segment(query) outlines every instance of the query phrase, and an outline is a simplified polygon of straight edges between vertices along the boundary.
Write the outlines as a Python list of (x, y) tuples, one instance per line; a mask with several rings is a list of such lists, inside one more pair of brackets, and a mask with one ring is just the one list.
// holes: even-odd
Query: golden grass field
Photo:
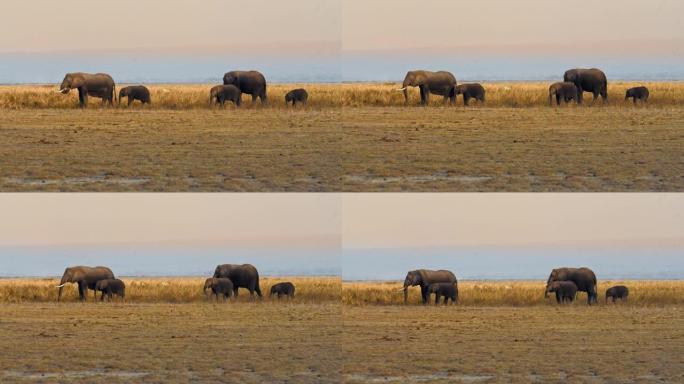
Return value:
[[(484, 83), (488, 93), (486, 106), (446, 107), (434, 96), (430, 108), (419, 108), (417, 91), (412, 92), (412, 105), (406, 108), (396, 84), (277, 84), (269, 87), (269, 103), (266, 107), (246, 101), (243, 109), (207, 107), (209, 85), (152, 85), (153, 106), (103, 108), (93, 101), (87, 110), (78, 110), (75, 92), (67, 96), (55, 93), (56, 86), (0, 86), (0, 191), (681, 191), (684, 187), (684, 159), (680, 154), (684, 143), (684, 83), (648, 83), (652, 97), (648, 105), (635, 107), (623, 101), (623, 90), (636, 83), (610, 83), (610, 105), (549, 107), (546, 103), (548, 83)], [(294, 110), (285, 106), (281, 96), (289, 89), (302, 86), (311, 93), (308, 106)]]
[[(126, 302), (133, 303), (195, 303), (208, 301), (203, 292), (205, 278), (193, 277), (146, 278), (140, 277), (129, 278), (121, 277), (126, 285)], [(261, 277), (259, 285), (264, 296), (264, 301), (278, 301), (274, 296), (273, 300), (268, 299), (271, 286), (279, 282), (290, 281), (295, 285), (295, 297), (288, 302), (301, 304), (316, 303), (339, 303), (341, 292), (341, 279), (334, 277)], [(55, 302), (57, 297), (59, 278), (8, 278), (0, 280), (0, 303)], [(75, 284), (68, 284), (63, 290), (62, 302), (78, 302), (77, 288)], [(237, 298), (232, 298), (237, 302), (250, 302), (250, 296), (248, 290), (240, 289)], [(90, 290), (88, 300), (92, 301), (93, 290)], [(281, 302), (286, 301), (284, 297)]]
[[(555, 296), (551, 292), (548, 299), (544, 299), (545, 281), (460, 281), (458, 285), (459, 293), (459, 301), (458, 306), (508, 306), (518, 307), (537, 306), (556, 306)], [(653, 281), (645, 280), (625, 281), (613, 280), (600, 280), (597, 287), (600, 304), (604, 304), (606, 288), (616, 285), (624, 285), (630, 288), (628, 306), (649, 306), (684, 305), (684, 280), (659, 280)], [(342, 286), (342, 304), (354, 306), (377, 305), (403, 305), (403, 281), (395, 282), (344, 282)], [(420, 287), (409, 287), (408, 304), (421, 304)], [(588, 299), (585, 292), (578, 292), (576, 301), (572, 306), (585, 306)]]

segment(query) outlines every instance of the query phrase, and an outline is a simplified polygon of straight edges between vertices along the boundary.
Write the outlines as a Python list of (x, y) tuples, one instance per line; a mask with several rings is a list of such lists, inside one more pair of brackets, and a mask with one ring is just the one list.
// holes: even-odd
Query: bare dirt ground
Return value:
[(342, 341), (344, 363), (343, 378), (346, 383), (399, 383), (416, 382), (439, 383), (542, 383), (684, 383), (684, 314), (682, 306), (654, 307), (635, 307), (627, 305), (592, 307), (581, 306), (559, 307), (468, 307), (458, 306), (440, 307), (407, 306), (345, 306), (343, 310), (344, 331)]
[(339, 382), (341, 366), (340, 339), (341, 335), (340, 304), (295, 304), (283, 302), (203, 304), (166, 304), (74, 303), (60, 304), (50, 303), (6, 304), (0, 305), (0, 383), (178, 383), (201, 382), (240, 383), (320, 383)]

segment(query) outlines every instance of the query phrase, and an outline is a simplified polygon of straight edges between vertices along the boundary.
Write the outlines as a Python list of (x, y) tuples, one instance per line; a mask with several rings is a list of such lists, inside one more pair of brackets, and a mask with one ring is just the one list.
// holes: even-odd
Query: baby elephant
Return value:
[(126, 87), (121, 89), (119, 95), (119, 103), (123, 97), (127, 97), (128, 102), (127, 103), (129, 107), (135, 100), (141, 101), (143, 105), (151, 103), (151, 99), (149, 90), (144, 86), (139, 85), (137, 86), (132, 86)]
[(454, 90), (455, 92), (454, 98), (458, 95), (463, 95), (464, 106), (468, 106), (471, 98), (477, 100), (483, 104), (485, 100), (485, 90), (481, 84), (477, 83), (473, 83), (471, 84), (465, 84), (457, 85)]
[(567, 302), (572, 303), (576, 297), (576, 294), (578, 289), (575, 283), (571, 281), (553, 281), (549, 287), (548, 292), (555, 292), (557, 303), (561, 304)]
[(295, 289), (294, 285), (290, 282), (281, 282), (283, 283), (278, 283), (272, 286), (270, 290), (270, 294), (269, 297), (273, 296), (276, 293), (279, 300), (282, 294), (289, 297), (290, 299), (294, 297)]
[(291, 102), (294, 107), (297, 103), (306, 104), (308, 99), (308, 94), (305, 89), (299, 88), (300, 89), (295, 89), (288, 92), (285, 96), (285, 103), (288, 104)]
[(124, 282), (118, 279), (108, 279), (104, 280), (100, 280), (96, 283), (95, 288), (96, 295), (98, 291), (102, 292), (101, 300), (102, 302), (106, 293), (108, 300), (111, 300), (113, 294), (119, 295), (123, 301), (125, 298), (125, 286)]
[(552, 105), (552, 101), (555, 96), (557, 105), (560, 105), (562, 99), (566, 104), (572, 100), (578, 101), (578, 93), (577, 88), (575, 84), (570, 82), (558, 82), (553, 84), (549, 88), (549, 94), (548, 98), (549, 102), (549, 105)]
[(234, 85), (231, 84), (227, 85), (220, 85), (213, 87), (210, 91), (210, 95), (209, 102), (210, 106), (214, 100), (222, 106), (224, 106), (226, 101), (232, 101), (238, 108), (241, 104), (241, 90)]
[(228, 297), (233, 296), (234, 290), (234, 286), (231, 280), (227, 278), (209, 278), (205, 280), (204, 288), (203, 290), (206, 297), (207, 293), (207, 290), (211, 288), (212, 294), (216, 296), (216, 300), (218, 302), (219, 294), (223, 296), (224, 303)]
[(649, 97), (649, 92), (647, 88), (643, 86), (635, 87), (626, 90), (625, 101), (631, 97), (633, 100), (634, 105), (639, 101), (643, 102), (647, 102)]
[(435, 304), (439, 304), (440, 297), (443, 296), (444, 298), (444, 304), (447, 305), (450, 298), (452, 303), (456, 303), (458, 298), (458, 290), (455, 284), (451, 283), (433, 283), (426, 287), (428, 296), (434, 293), (435, 295)]
[(621, 286), (614, 286), (606, 290), (605, 297), (605, 302), (607, 303), (609, 297), (611, 298), (613, 303), (615, 303), (616, 299), (620, 299), (626, 302), (629, 292), (628, 287), (620, 285)]

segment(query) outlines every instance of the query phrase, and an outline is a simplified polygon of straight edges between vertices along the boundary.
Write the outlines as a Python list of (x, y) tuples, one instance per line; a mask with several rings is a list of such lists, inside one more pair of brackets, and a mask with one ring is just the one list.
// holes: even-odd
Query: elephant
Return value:
[(244, 264), (240, 265), (234, 264), (223, 264), (216, 267), (213, 277), (216, 278), (229, 278), (232, 282), (234, 286), (233, 290), (236, 297), (237, 297), (239, 288), (244, 288), (248, 289), (252, 298), (253, 298), (255, 291), (259, 297), (263, 297), (259, 285), (259, 275), (257, 270), (252, 264)]
[(136, 100), (141, 101), (143, 105), (151, 103), (150, 91), (145, 86), (140, 85), (136, 86), (130, 86), (122, 88), (119, 93), (119, 103), (123, 97), (127, 97), (129, 106)]
[(63, 288), (68, 283), (77, 283), (78, 285), (79, 297), (81, 301), (86, 301), (87, 291), (89, 289), (95, 290), (97, 282), (101, 280), (114, 279), (114, 274), (109, 268), (101, 266), (94, 267), (80, 266), (76, 266), (72, 267), (67, 267), (64, 272), (60, 283), (57, 287), (59, 288), (57, 301), (60, 302)]
[(427, 285), (426, 290), (429, 299), (429, 295), (433, 293), (435, 294), (435, 305), (439, 304), (440, 297), (444, 297), (444, 305), (448, 305), (448, 300), (451, 299), (453, 305), (458, 301), (458, 290), (456, 285), (451, 283), (435, 283)]
[(116, 88), (115, 83), (110, 75), (102, 73), (92, 74), (78, 72), (76, 73), (67, 73), (64, 78), (59, 90), (63, 94), (67, 94), (73, 89), (77, 89), (79, 93), (79, 104), (81, 108), (87, 107), (88, 101), (88, 96), (96, 97), (102, 99), (102, 104), (108, 103), (112, 106), (116, 96)]
[(241, 91), (236, 86), (232, 85), (218, 85), (210, 89), (210, 93), (209, 104), (211, 105), (214, 99), (223, 107), (226, 101), (232, 101), (238, 108), (241, 104)]
[(616, 299), (620, 299), (626, 301), (629, 294), (629, 290), (626, 286), (620, 285), (618, 286), (614, 286), (606, 290), (605, 295), (605, 301), (607, 304), (609, 296), (611, 298), (613, 303), (615, 303)]
[(287, 104), (291, 102), (293, 107), (296, 106), (297, 103), (306, 104), (308, 99), (308, 94), (305, 89), (299, 88), (300, 89), (295, 89), (288, 92), (285, 96), (285, 103)]
[(432, 270), (421, 269), (408, 272), (405, 278), (403, 289), (404, 293), (404, 303), (407, 304), (408, 292), (408, 287), (419, 285), (421, 289), (422, 304), (427, 304), (428, 298), (427, 286), (436, 283), (449, 283), (457, 285), (457, 280), (455, 276), (451, 271), (445, 270)]
[(107, 295), (109, 301), (111, 301), (113, 293), (121, 297), (122, 301), (125, 300), (125, 284), (122, 280), (116, 279), (107, 279), (103, 280), (100, 280), (96, 283), (95, 288), (96, 295), (98, 291), (102, 292), (100, 301), (103, 301), (105, 294)]
[(402, 84), (402, 86), (399, 90), (403, 91), (405, 99), (405, 104), (408, 104), (408, 92), (407, 87), (420, 87), (421, 105), (427, 105), (429, 102), (429, 93), (443, 96), (445, 104), (448, 101), (454, 104), (456, 96), (453, 91), (457, 84), (457, 80), (452, 73), (445, 71), (441, 71), (435, 72), (423, 70), (408, 71)]
[(575, 300), (578, 288), (574, 282), (570, 281), (555, 281), (547, 286), (547, 292), (555, 292), (557, 303), (561, 304), (567, 302), (571, 303)]
[(564, 81), (574, 83), (577, 88), (578, 94), (577, 103), (581, 104), (583, 100), (583, 92), (589, 92), (593, 93), (593, 101), (595, 102), (599, 95), (601, 96), (604, 103), (608, 101), (607, 86), (607, 79), (604, 72), (595, 68), (587, 69), (578, 68), (574, 69), (570, 69), (564, 73)]
[(233, 296), (234, 286), (231, 280), (227, 278), (209, 278), (205, 280), (203, 291), (206, 297), (207, 293), (207, 289), (211, 289), (212, 293), (216, 297), (216, 301), (218, 301), (219, 295), (221, 293), (224, 303), (228, 297), (229, 298)]
[(485, 101), (485, 89), (481, 84), (477, 83), (470, 84), (461, 84), (454, 87), (453, 92), (455, 93), (455, 97), (458, 95), (463, 95), (464, 106), (468, 106), (471, 98), (477, 100), (482, 103), (486, 102)]
[(289, 299), (294, 298), (295, 286), (290, 282), (281, 282), (283, 283), (278, 283), (274, 285), (270, 288), (270, 292), (269, 297), (273, 296), (276, 293), (279, 300), (282, 295), (288, 296)]
[(634, 87), (627, 90), (625, 96), (625, 102), (630, 96), (633, 100), (634, 105), (639, 101), (646, 103), (649, 97), (649, 91), (647, 87), (643, 86)]
[(587, 292), (589, 306), (592, 302), (597, 303), (597, 281), (596, 276), (592, 270), (583, 266), (582, 268), (561, 268), (553, 269), (547, 281), (544, 298), (548, 297), (549, 287), (555, 281), (572, 281), (577, 287), (578, 291)]
[(561, 100), (567, 103), (573, 100), (577, 101), (578, 97), (577, 88), (574, 83), (568, 82), (556, 82), (549, 87), (549, 94), (548, 98), (549, 102), (549, 105), (552, 105), (554, 96), (555, 97), (557, 105), (561, 105)]
[(252, 95), (252, 103), (255, 103), (257, 97), (259, 97), (261, 104), (265, 104), (267, 100), (266, 88), (267, 86), (265, 78), (260, 72), (252, 70), (250, 71), (233, 71), (225, 73), (223, 80), (224, 85), (232, 84), (239, 88), (242, 93), (248, 94)]

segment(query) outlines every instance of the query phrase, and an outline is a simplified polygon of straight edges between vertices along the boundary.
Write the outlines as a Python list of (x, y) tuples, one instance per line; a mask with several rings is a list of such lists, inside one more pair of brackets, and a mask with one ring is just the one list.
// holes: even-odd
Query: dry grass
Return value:
[(0, 383), (286, 383), (339, 383), (341, 364), (340, 340), (341, 332), (341, 312), (339, 304), (318, 304), (284, 303), (280, 305), (262, 305), (249, 303), (219, 304), (137, 304), (85, 305), (73, 303), (0, 304)]
[[(543, 294), (545, 287), (545, 281), (462, 281), (458, 283), (459, 291), (459, 306), (521, 306), (557, 305), (554, 297), (551, 293), (548, 299), (544, 299)], [(599, 281), (598, 290), (600, 301), (602, 305), (605, 297), (605, 290), (614, 285), (626, 285), (630, 291), (628, 306), (645, 306), (684, 305), (684, 281), (639, 281)], [(342, 290), (342, 304), (355, 306), (372, 305), (394, 305), (403, 304), (402, 282), (344, 282)], [(409, 304), (421, 304), (420, 287), (411, 287), (409, 291)], [(574, 306), (585, 306), (587, 297), (585, 293), (580, 292)]]
[[(260, 285), (264, 298), (263, 302), (287, 302), (303, 304), (310, 303), (339, 303), (341, 292), (341, 283), (338, 277), (261, 277)], [(208, 302), (202, 291), (205, 278), (192, 277), (182, 278), (175, 277), (169, 278), (126, 278), (121, 278), (126, 284), (126, 303), (185, 303)], [(58, 289), (54, 287), (59, 284), (59, 279), (21, 278), (23, 279), (0, 279), (0, 303), (56, 302)], [(268, 296), (271, 285), (285, 281), (291, 281), (295, 286), (295, 298), (288, 302), (285, 298), (269, 300)], [(75, 284), (69, 284), (64, 288), (62, 302), (78, 302), (77, 288)], [(240, 289), (236, 302), (249, 302), (249, 296), (248, 291)], [(93, 291), (89, 291), (89, 300), (92, 301)]]
[[(306, 88), (309, 94), (308, 108), (324, 108), (382, 106), (404, 106), (403, 93), (397, 90), (401, 85), (397, 83), (308, 84), (295, 84), (269, 84), (268, 89), (269, 104), (267, 108), (287, 108), (284, 102), (284, 95), (290, 90), (297, 88)], [(0, 86), (0, 109), (49, 108), (78, 108), (77, 92), (73, 91), (67, 96), (57, 93), (58, 84), (30, 85)], [(503, 107), (510, 108), (548, 106), (548, 87), (553, 82), (483, 82), (486, 92), (486, 106), (491, 107)], [(157, 84), (149, 86), (153, 102), (148, 109), (195, 109), (208, 107), (209, 89), (215, 84)], [(614, 106), (631, 106), (631, 102), (624, 102), (625, 89), (639, 85), (648, 86), (651, 95), (648, 105), (652, 107), (681, 106), (684, 102), (684, 82), (610, 82), (609, 87), (609, 103)], [(436, 106), (443, 105), (442, 97), (431, 94), (431, 104)], [(410, 89), (412, 104), (417, 104), (419, 99), (417, 88)], [(90, 108), (100, 108), (99, 99), (90, 98)], [(242, 95), (246, 106), (251, 107), (251, 95)], [(591, 100), (590, 94), (586, 93), (585, 99)], [(117, 85), (118, 89), (128, 84)]]
[(453, 306), (448, 307), (398, 306), (345, 306), (343, 312), (344, 330), (342, 338), (344, 383), (382, 382), (387, 383), (426, 382), (431, 383), (651, 383), (656, 382), (679, 383), (684, 381), (684, 309), (681, 305), (661, 307), (607, 306), (583, 306), (566, 307), (475, 307)]

